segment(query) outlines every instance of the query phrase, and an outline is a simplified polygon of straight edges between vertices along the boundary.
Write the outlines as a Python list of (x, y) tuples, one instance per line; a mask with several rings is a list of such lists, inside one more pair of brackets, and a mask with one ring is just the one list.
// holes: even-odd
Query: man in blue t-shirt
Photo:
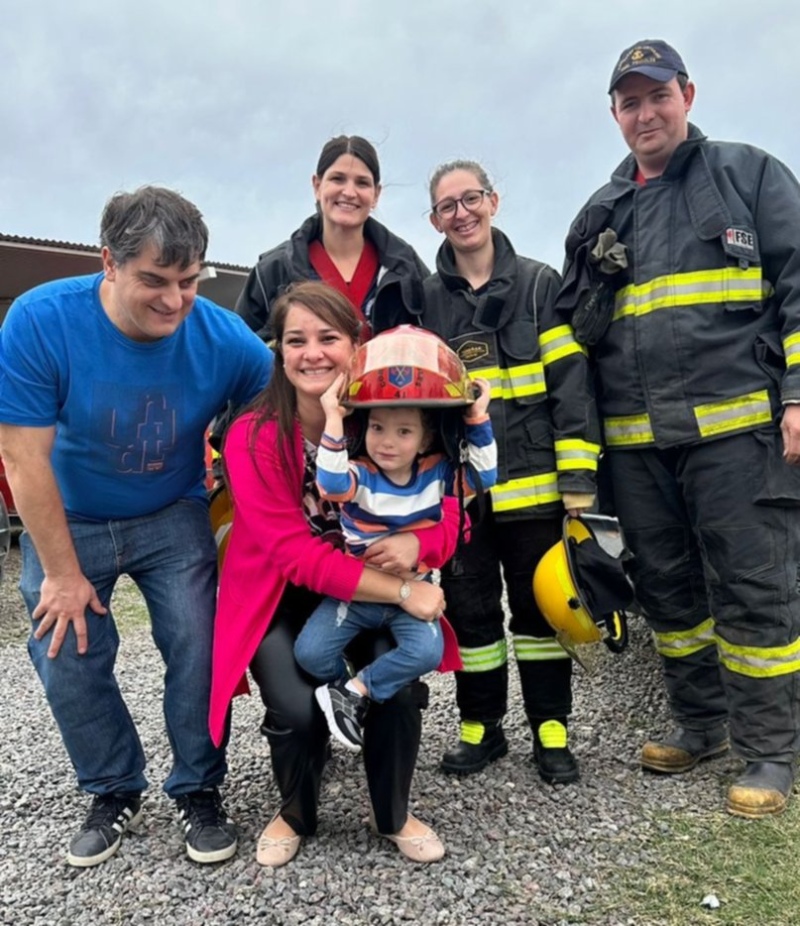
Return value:
[(32, 619), (29, 654), (41, 679), (81, 788), (94, 796), (89, 815), (69, 845), (68, 863), (82, 867), (98, 864), (117, 852), (124, 831), (140, 819), (145, 762), (142, 746), (113, 674), (119, 636), (108, 604), (117, 578), (127, 573), (142, 591), (151, 619), (153, 637), (166, 663), (164, 713), (174, 763), (163, 789), (176, 801), (190, 859), (213, 863), (234, 855), (238, 836), (221, 803), (218, 787), (226, 772), (225, 751), (214, 747), (206, 727), (216, 586), (216, 552), (204, 486), (204, 433), (212, 417), (229, 402), (245, 403), (265, 386), (272, 368), (272, 354), (238, 317), (196, 294), (209, 234), (198, 209), (178, 194), (163, 188), (143, 187), (133, 193), (115, 195), (107, 204), (101, 221), (102, 273), (40, 285), (14, 302), (0, 331), (0, 451), (23, 525), (21, 589)]

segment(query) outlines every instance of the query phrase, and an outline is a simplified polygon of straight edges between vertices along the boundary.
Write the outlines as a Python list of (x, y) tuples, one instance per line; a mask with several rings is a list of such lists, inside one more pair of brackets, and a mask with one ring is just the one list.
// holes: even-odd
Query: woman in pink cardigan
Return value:
[[(250, 409), (231, 426), (222, 452), (235, 515), (221, 576), (215, 632), (210, 721), (211, 735), (217, 744), (224, 738), (231, 698), (247, 690), (245, 672), (249, 667), (267, 710), (262, 730), (269, 739), (272, 765), (283, 803), (259, 839), (257, 860), (273, 868), (292, 860), (305, 836), (313, 835), (317, 826), (317, 806), (329, 735), (327, 723), (314, 698), (315, 680), (301, 671), (293, 657), (294, 639), (322, 597), (399, 604), (410, 614), (426, 621), (440, 615), (445, 604), (440, 587), (424, 582), (410, 583), (411, 595), (401, 596), (402, 580), (391, 570), (407, 570), (423, 560), (430, 567), (440, 567), (454, 552), (458, 531), (458, 508), (450, 506), (441, 525), (376, 543), (368, 563), (344, 554), (336, 506), (321, 502), (315, 484), (315, 457), (326, 417), (318, 399), (347, 365), (358, 341), (359, 323), (347, 298), (322, 283), (304, 282), (294, 286), (274, 304), (270, 317), (275, 339), (276, 363), (270, 384)], [(396, 843), (402, 853), (415, 861), (428, 862), (441, 858), (445, 851), (435, 832), (408, 813), (409, 792), (420, 741), (422, 708), (427, 703), (427, 687), (418, 680), (384, 703), (372, 707), (365, 721), (363, 754), (376, 831)], [(394, 644), (390, 636), (364, 635), (355, 642), (364, 648), (348, 653), (355, 664), (369, 662)], [(448, 625), (441, 671), (459, 667), (457, 644)]]

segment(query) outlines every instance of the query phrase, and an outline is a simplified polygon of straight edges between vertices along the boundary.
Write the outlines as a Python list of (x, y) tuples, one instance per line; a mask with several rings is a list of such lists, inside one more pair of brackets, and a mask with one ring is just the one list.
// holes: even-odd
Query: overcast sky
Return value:
[(620, 50), (642, 38), (665, 38), (681, 52), (698, 92), (691, 118), (711, 137), (741, 140), (763, 147), (800, 171), (800, 5), (784, 0), (673, 0), (667, 3), (624, 0), (221, 0), (0, 0), (3, 87), (0, 96), (0, 233), (95, 244), (102, 205), (113, 192), (153, 181), (178, 189), (201, 208), (211, 229), (210, 259), (250, 266), (261, 252), (286, 238), (314, 208), (310, 180), (322, 144), (335, 133), (362, 134), (377, 144), (385, 186), (376, 217), (413, 245), (431, 266), (440, 238), (427, 222), (427, 178), (437, 164), (460, 156), (482, 161), (502, 196), (497, 224), (509, 234), (518, 252), (561, 266), (563, 240), (571, 218), (592, 191), (603, 183), (627, 151), (608, 110), (607, 82)]

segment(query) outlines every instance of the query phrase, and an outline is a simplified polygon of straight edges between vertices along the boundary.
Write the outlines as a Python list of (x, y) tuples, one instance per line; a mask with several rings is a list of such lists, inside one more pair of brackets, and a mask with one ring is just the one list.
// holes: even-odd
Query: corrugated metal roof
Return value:
[[(100, 247), (96, 245), (89, 245), (52, 239), (42, 239), (26, 236), (13, 235), (0, 232), (0, 246), (4, 243), (34, 247), (89, 253), (100, 253)], [(251, 268), (247, 266), (219, 262), (207, 259), (206, 263), (211, 265), (218, 269), (247, 273)]]

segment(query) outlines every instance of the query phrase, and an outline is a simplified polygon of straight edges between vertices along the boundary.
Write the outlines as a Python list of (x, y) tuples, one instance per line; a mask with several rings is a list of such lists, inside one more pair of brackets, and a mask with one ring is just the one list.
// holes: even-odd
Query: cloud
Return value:
[(480, 159), (493, 176), (503, 199), (498, 221), (520, 251), (560, 266), (563, 238), (572, 215), (626, 153), (607, 108), (606, 81), (619, 51), (638, 38), (664, 36), (680, 49), (699, 87), (694, 116), (708, 135), (747, 140), (791, 161), (800, 149), (800, 124), (793, 114), (800, 75), (796, 50), (800, 34), (799, 8), (771, 0), (759, 4), (757, 17), (743, 0), (704, 3), (676, 0), (667, 7), (620, 0), (612, 8), (589, 0), (551, 4), (404, 0), (285, 0), (176, 3), (78, 0), (70, 4), (17, 4), (5, 12), (0, 46), (6, 91), (0, 101), (5, 144), (0, 147), (0, 231), (94, 243), (102, 204), (112, 192), (147, 182), (168, 183), (196, 201), (206, 215), (212, 231), (211, 257), (244, 265), (289, 234), (312, 209), (310, 179), (323, 141), (339, 132), (364, 134), (378, 144), (386, 188), (377, 217), (415, 245), (430, 264), (439, 240), (427, 221), (427, 179), (436, 164), (459, 156)]

